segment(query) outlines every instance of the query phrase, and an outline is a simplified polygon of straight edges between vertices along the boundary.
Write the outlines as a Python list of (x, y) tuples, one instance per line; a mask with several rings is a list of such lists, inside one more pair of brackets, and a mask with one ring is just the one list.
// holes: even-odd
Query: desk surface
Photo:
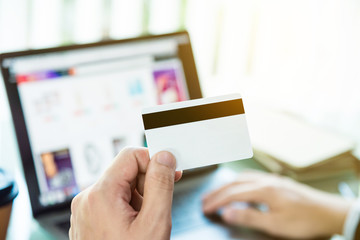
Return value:
[[(25, 181), (24, 178), (19, 155), (14, 135), (13, 129), (9, 122), (6, 122), (7, 127), (1, 126), (3, 131), (0, 131), (2, 135), (0, 139), (6, 139), (6, 141), (0, 142), (0, 159), (6, 159), (5, 168), (10, 169), (14, 174), (19, 187), (19, 196), (14, 200), (12, 216), (10, 222), (7, 239), (34, 239), (38, 240), (47, 239), (55, 239), (48, 231), (38, 224), (38, 223), (32, 216), (30, 202)], [(338, 183), (345, 180), (357, 194), (358, 182), (353, 177), (347, 176), (343, 176), (335, 179), (331, 179), (320, 181), (315, 181), (308, 184), (319, 189), (334, 193), (338, 193)], [(254, 161), (250, 159), (231, 163), (223, 164), (222, 167), (228, 167), (236, 171), (240, 172), (246, 169), (266, 170), (264, 168)], [(342, 239), (344, 238), (336, 236), (331, 239)], [(3, 166), (3, 162), (0, 162), (0, 166)]]

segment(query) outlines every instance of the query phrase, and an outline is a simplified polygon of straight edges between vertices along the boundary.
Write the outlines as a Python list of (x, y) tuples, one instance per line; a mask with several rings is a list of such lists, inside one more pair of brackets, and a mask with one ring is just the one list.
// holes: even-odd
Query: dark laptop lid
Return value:
[(111, 162), (114, 156), (126, 145), (142, 146), (146, 144), (141, 119), (141, 107), (203, 97), (202, 96), (188, 32), (177, 33), (81, 45), (0, 54), (1, 68), (10, 106), (34, 216), (51, 211), (69, 208), (71, 200), (77, 193), (94, 182)]

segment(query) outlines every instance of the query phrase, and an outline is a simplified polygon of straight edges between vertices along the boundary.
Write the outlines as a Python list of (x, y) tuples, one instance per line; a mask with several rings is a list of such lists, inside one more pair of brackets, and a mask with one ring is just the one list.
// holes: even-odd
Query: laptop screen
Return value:
[[(69, 48), (40, 50), (2, 56), (2, 67), (6, 86), (26, 175), (30, 171), (27, 181), (30, 193), (31, 201), (37, 202), (32, 208), (41, 209), (69, 202), (77, 193), (93, 183), (105, 170), (119, 151), (126, 146), (146, 146), (141, 115), (141, 107), (180, 101), (200, 97), (201, 95), (192, 55), (190, 43), (187, 33), (166, 35), (80, 46)], [(23, 121), (24, 126), (16, 120), (19, 116)], [(22, 151), (29, 144), (30, 152)], [(27, 170), (28, 161), (31, 161), (31, 167)], [(28, 144), (22, 144), (25, 137)], [(196, 87), (190, 91), (190, 85)]]

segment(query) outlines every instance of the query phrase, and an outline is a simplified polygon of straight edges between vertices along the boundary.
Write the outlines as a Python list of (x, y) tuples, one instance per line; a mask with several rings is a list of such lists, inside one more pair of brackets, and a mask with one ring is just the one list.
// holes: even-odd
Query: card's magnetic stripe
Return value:
[(218, 118), (241, 114), (245, 114), (242, 99), (236, 99), (232, 100), (219, 102), (189, 107), (158, 112), (145, 114), (142, 115), (143, 119), (144, 125), (145, 130), (164, 127), (181, 124)]

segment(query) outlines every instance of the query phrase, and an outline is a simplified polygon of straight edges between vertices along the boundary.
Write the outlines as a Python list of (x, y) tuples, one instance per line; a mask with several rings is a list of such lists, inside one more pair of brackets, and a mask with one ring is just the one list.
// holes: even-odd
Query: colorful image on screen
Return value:
[(186, 95), (181, 87), (179, 83), (180, 80), (177, 73), (177, 70), (173, 68), (168, 68), (170, 69), (165, 69), (154, 71), (153, 74), (156, 86), (157, 92), (157, 103), (160, 104), (176, 102), (186, 100)]
[(49, 190), (59, 190), (57, 189), (63, 190), (66, 188), (73, 188), (77, 186), (74, 175), (70, 154), (68, 149), (63, 149), (58, 151), (52, 152), (46, 152), (41, 154), (41, 159), (43, 168), (45, 173), (47, 184)]

